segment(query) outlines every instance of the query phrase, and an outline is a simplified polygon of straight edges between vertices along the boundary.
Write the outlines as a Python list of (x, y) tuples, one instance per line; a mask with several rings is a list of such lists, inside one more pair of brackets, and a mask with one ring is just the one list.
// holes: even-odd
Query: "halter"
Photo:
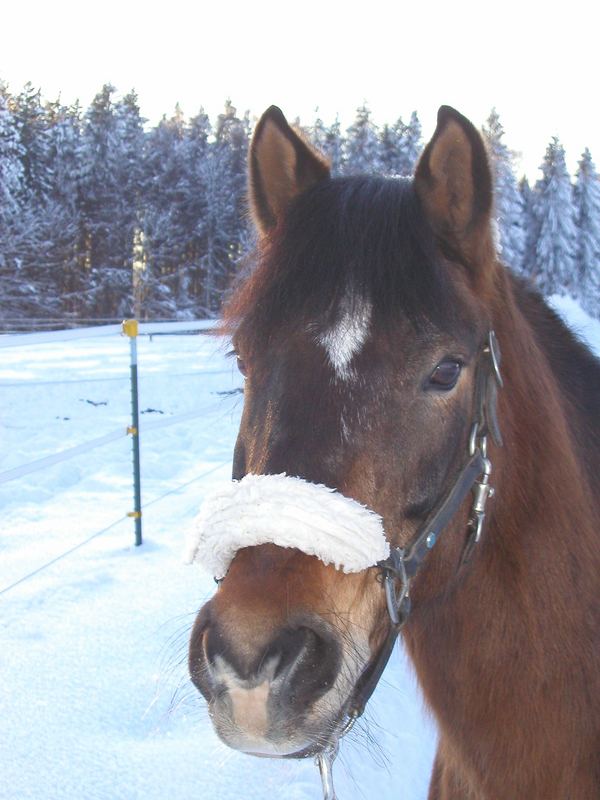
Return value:
[(391, 626), (390, 631), (377, 657), (362, 674), (349, 704), (346, 721), (337, 737), (315, 757), (321, 777), (324, 800), (336, 800), (332, 771), (341, 738), (349, 732), (363, 712), (381, 677), (390, 657), (399, 634), (409, 617), (411, 610), (410, 588), (428, 554), (437, 542), (471, 490), (474, 496), (468, 526), (468, 536), (461, 560), (461, 566), (468, 562), (475, 546), (480, 540), (485, 520), (487, 500), (495, 494), (490, 482), (492, 466), (487, 454), (488, 434), (499, 447), (503, 445), (497, 417), (497, 389), (503, 385), (500, 369), (500, 351), (494, 331), (490, 330), (478, 360), (475, 379), (474, 417), (469, 438), (468, 458), (451, 489), (440, 501), (408, 546), (391, 548), (390, 557), (377, 563), (379, 580), (383, 585)]

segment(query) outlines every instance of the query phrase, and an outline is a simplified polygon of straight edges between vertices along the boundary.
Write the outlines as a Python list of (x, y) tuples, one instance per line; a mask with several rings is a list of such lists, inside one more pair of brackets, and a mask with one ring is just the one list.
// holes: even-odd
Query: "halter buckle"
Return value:
[(474, 484), (473, 489), (474, 496), (471, 515), (468, 526), (470, 532), (461, 562), (461, 564), (467, 563), (471, 556), (474, 546), (479, 543), (485, 522), (486, 514), (486, 507), (488, 499), (494, 496), (495, 492), (489, 481), (492, 469), (491, 463), (488, 458), (484, 458), (482, 478)]
[[(410, 613), (411, 605), (409, 593), (411, 580), (407, 575), (405, 559), (405, 550), (401, 548), (392, 548), (390, 558), (386, 561), (379, 564), (384, 588), (388, 612), (392, 625), (397, 628), (401, 628), (405, 623)], [(400, 591), (396, 592), (396, 581), (400, 582)]]
[(482, 433), (482, 424), (479, 422), (475, 422), (471, 429), (469, 439), (469, 455), (474, 456), (476, 451), (479, 450), (483, 458), (487, 460), (487, 436)]

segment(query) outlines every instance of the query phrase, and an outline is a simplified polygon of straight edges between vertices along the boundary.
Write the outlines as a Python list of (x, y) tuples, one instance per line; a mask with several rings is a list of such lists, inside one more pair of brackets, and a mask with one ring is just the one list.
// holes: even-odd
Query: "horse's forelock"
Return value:
[(224, 329), (252, 353), (280, 337), (284, 331), (312, 329), (324, 337), (349, 314), (363, 318), (367, 307), (370, 327), (375, 331), (388, 331), (395, 328), (399, 320), (407, 319), (416, 326), (427, 323), (447, 331), (456, 329), (460, 304), (450, 270), (439, 260), (433, 235), (410, 180), (361, 176), (330, 180), (317, 185), (296, 199), (283, 223), (259, 244), (256, 267), (239, 285), (224, 310)]

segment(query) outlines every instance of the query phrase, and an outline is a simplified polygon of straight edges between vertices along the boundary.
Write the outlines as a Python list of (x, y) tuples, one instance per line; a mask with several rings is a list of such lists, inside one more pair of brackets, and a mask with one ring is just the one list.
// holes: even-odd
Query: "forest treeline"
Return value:
[[(253, 125), (249, 113), (240, 116), (230, 101), (214, 121), (203, 110), (187, 119), (179, 108), (152, 128), (145, 125), (135, 92), (119, 98), (111, 85), (105, 85), (87, 109), (46, 101), (30, 83), (17, 95), (0, 82), (0, 321), (31, 319), (105, 320), (134, 315), (141, 319), (182, 319), (216, 315), (232, 279), (254, 244), (245, 203), (247, 149)], [(516, 272), (531, 279), (544, 294), (563, 293), (574, 296), (592, 315), (600, 316), (600, 185), (589, 150), (583, 153), (574, 179), (568, 174), (563, 146), (552, 138), (541, 165), (541, 178), (533, 185), (515, 175), (515, 155), (507, 148), (499, 115), (493, 110), (483, 129), (492, 159), (496, 188), (496, 215), (502, 260)], [(411, 175), (423, 145), (418, 114), (378, 127), (364, 104), (348, 129), (316, 119), (302, 130), (329, 157), (335, 176), (371, 172), (393, 175)]]

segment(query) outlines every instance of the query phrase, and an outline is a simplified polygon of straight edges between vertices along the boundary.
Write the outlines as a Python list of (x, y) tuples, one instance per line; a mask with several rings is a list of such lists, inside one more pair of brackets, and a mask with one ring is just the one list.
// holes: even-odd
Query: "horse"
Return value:
[[(599, 800), (600, 789), (600, 363), (532, 289), (501, 263), (495, 238), (493, 183), (486, 148), (476, 128), (457, 111), (444, 105), (412, 178), (365, 176), (331, 177), (327, 160), (271, 106), (256, 125), (249, 153), (249, 204), (258, 234), (257, 263), (234, 289), (222, 315), (245, 380), (243, 414), (233, 457), (233, 481), (286, 475), (334, 491), (379, 515), (394, 559), (349, 573), (298, 547), (265, 540), (236, 550), (213, 598), (198, 613), (190, 638), (189, 669), (192, 681), (206, 699), (217, 734), (230, 746), (249, 753), (295, 757), (321, 752), (338, 738), (358, 693), (364, 706), (399, 630), (440, 735), (429, 788), (429, 800)], [(270, 520), (278, 527), (277, 504)]]

